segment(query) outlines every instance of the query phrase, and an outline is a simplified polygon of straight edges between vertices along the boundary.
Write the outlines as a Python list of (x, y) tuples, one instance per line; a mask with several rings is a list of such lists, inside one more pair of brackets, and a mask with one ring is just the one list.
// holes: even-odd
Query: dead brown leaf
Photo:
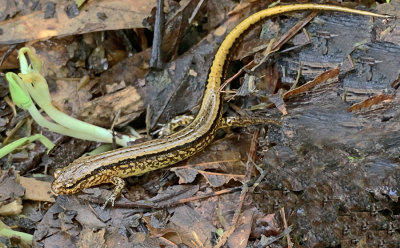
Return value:
[(149, 233), (150, 235), (154, 237), (159, 237), (163, 236), (168, 233), (174, 233), (176, 234), (175, 230), (169, 228), (165, 228), (165, 226), (161, 226), (157, 223), (159, 223), (159, 220), (154, 216), (157, 215), (157, 212), (149, 216), (143, 216), (143, 220), (146, 224), (147, 229), (148, 227)]
[(190, 25), (189, 21), (195, 10), (198, 1), (185, 0), (183, 1), (179, 1), (179, 4), (173, 1), (168, 1), (169, 7), (168, 12), (168, 16), (166, 16), (166, 22), (164, 26), (164, 35), (161, 47), (164, 61), (169, 61), (177, 55), (177, 52), (185, 33)]
[(5, 45), (1, 46), (0, 47), (0, 57), (3, 61), (4, 62), (0, 65), (0, 69), (3, 70), (15, 69), (19, 68), (19, 62), (17, 58), (18, 54), (17, 55), (17, 50), (14, 48), (17, 46), (13, 45), (9, 45), (11, 46)]
[(194, 247), (211, 247), (211, 233), (216, 231), (216, 229), (211, 222), (206, 219), (206, 216), (201, 215), (188, 206), (184, 205), (174, 209), (174, 213), (170, 220), (168, 227), (175, 230), (178, 235), (181, 242), (190, 245)]
[(83, 106), (92, 96), (89, 90), (89, 87), (85, 87), (79, 90), (79, 84), (78, 80), (60, 79), (56, 81), (56, 90), (52, 91), (51, 94), (53, 104), (58, 108), (59, 108), (64, 112), (68, 114), (72, 114), (76, 116), (81, 110)]
[(271, 214), (265, 215), (264, 213), (258, 212), (256, 216), (254, 216), (255, 221), (253, 223), (253, 228), (251, 233), (251, 237), (255, 238), (259, 238), (263, 235), (268, 237), (270, 236), (274, 236), (280, 233), (281, 232), (281, 228), (277, 222), (275, 218), (275, 214)]
[(105, 241), (104, 235), (105, 233), (105, 229), (103, 228), (97, 230), (89, 228), (83, 228), (83, 229), (80, 234), (80, 239), (77, 245), (81, 248), (103, 247), (104, 247)]
[(227, 243), (229, 247), (245, 248), (247, 245), (251, 231), (252, 227), (253, 220), (253, 216), (255, 209), (253, 208), (254, 209), (249, 209), (244, 211), (239, 221), (240, 221), (236, 229), (233, 233), (228, 239)]
[(108, 92), (105, 85), (111, 84), (125, 82), (126, 85), (130, 85), (135, 86), (138, 90), (145, 85), (145, 78), (149, 70), (150, 50), (151, 49), (147, 49), (123, 60), (103, 73), (102, 73), (98, 82), (103, 94), (109, 93)]
[(65, 37), (65, 38), (42, 41), (31, 44), (34, 50), (41, 60), (43, 65), (42, 69), (41, 74), (46, 77), (46, 76), (50, 75), (58, 77), (66, 77), (67, 70), (61, 70), (61, 67), (66, 65), (70, 58), (70, 55), (68, 54), (67, 47), (73, 40), (73, 37)]
[(0, 209), (0, 216), (15, 216), (21, 214), (23, 207), (21, 198), (17, 198), (17, 199), (7, 204), (1, 206)]
[[(179, 182), (180, 184), (185, 183), (190, 183), (194, 181), (196, 177), (200, 172), (204, 177), (210, 179), (210, 184), (213, 180), (217, 180), (217, 176), (221, 180), (226, 183), (231, 179), (236, 177), (241, 178), (242, 175), (236, 175), (217, 173), (210, 173), (204, 170), (211, 169), (215, 169), (228, 172), (234, 170), (234, 167), (240, 166), (240, 162), (241, 156), (239, 152), (229, 151), (224, 151), (214, 152), (205, 152), (206, 156), (199, 156), (204, 160), (216, 160), (212, 162), (200, 162), (197, 156), (192, 160), (191, 160), (189, 165), (178, 167), (171, 168), (176, 174), (180, 178)], [(217, 183), (219, 186), (213, 186), (218, 187), (225, 183), (221, 184)]]
[(131, 245), (127, 237), (121, 233), (115, 232), (111, 234), (108, 234), (106, 239), (105, 242), (105, 247), (112, 247), (127, 248), (132, 247), (132, 243)]
[(142, 97), (138, 91), (135, 87), (129, 86), (129, 87), (111, 94), (96, 98), (95, 100), (83, 104), (80, 116), (84, 121), (100, 126), (108, 128), (110, 127), (117, 112), (120, 111), (119, 117), (116, 123), (118, 125), (122, 123), (126, 123), (131, 121), (137, 118), (145, 109), (144, 104)]
[[(38, 226), (35, 235), (34, 245), (42, 244), (46, 247), (54, 247), (54, 243), (61, 247), (75, 247), (78, 242), (81, 246), (78, 247), (96, 247), (96, 245), (110, 247), (159, 247), (159, 241), (142, 232), (131, 231), (135, 228), (138, 216), (134, 214), (137, 210), (128, 209), (109, 208), (105, 210), (95, 206), (94, 207), (86, 202), (80, 200), (75, 196), (64, 197), (62, 196), (57, 198), (57, 202), (47, 211), (41, 222)], [(128, 239), (127, 232), (131, 232)]]
[(129, 0), (104, 0), (98, 1), (93, 0), (85, 2), (78, 16), (72, 18), (68, 17), (65, 9), (71, 2), (56, 4), (54, 15), (49, 18), (44, 18), (45, 14), (45, 8), (27, 15), (18, 17), (0, 22), (0, 29), (4, 32), (0, 37), (0, 44), (12, 44), (41, 39), (46, 39), (57, 36), (62, 36), (86, 33), (91, 32), (109, 30), (113, 30), (144, 27), (144, 20), (150, 16), (150, 12), (155, 6), (155, 0), (135, 0), (134, 4)]
[[(125, 246), (128, 247), (161, 247), (159, 239), (156, 239), (145, 233), (141, 232), (133, 232), (130, 238), (131, 242), (130, 242), (129, 246)], [(113, 247), (119, 247), (118, 239), (117, 241), (116, 246), (110, 246)]]
[(189, 168), (185, 166), (185, 168), (180, 167), (176, 168), (172, 168), (171, 170), (175, 172), (175, 173), (179, 178), (179, 184), (190, 183), (192, 183), (195, 179), (198, 174), (199, 171), (198, 170), (193, 168)]
[(179, 182), (180, 184), (193, 182), (196, 178), (198, 174), (202, 175), (206, 182), (213, 187), (219, 187), (228, 183), (232, 180), (244, 182), (245, 180), (245, 175), (246, 167), (244, 166), (244, 162), (242, 158), (247, 158), (250, 144), (249, 136), (245, 135), (240, 136), (240, 141), (236, 135), (229, 135), (224, 138), (216, 141), (209, 146), (201, 154), (189, 159), (186, 166), (175, 167), (171, 168), (179, 178)]
[(38, 201), (55, 202), (55, 200), (54, 196), (51, 192), (50, 187), (50, 182), (47, 182), (34, 179), (35, 178), (20, 177), (19, 182), (25, 190), (24, 200), (25, 199), (29, 200)]
[(392, 0), (389, 2), (384, 3), (382, 4), (378, 4), (376, 7), (376, 11), (377, 9), (378, 13), (383, 13), (392, 15), (398, 17), (396, 18), (400, 18), (399, 10), (400, 6), (400, 1), (398, 0)]
[[(239, 6), (230, 1), (213, 0), (209, 0), (205, 2), (207, 9), (207, 15), (208, 19), (207, 24), (207, 29), (212, 29), (217, 27), (226, 19), (227, 15), (227, 10), (232, 10)], [(237, 9), (237, 13), (242, 13), (245, 11), (242, 9)], [(234, 15), (235, 13), (230, 12), (229, 15)], [(240, 6), (241, 4), (238, 5)]]
[(16, 172), (12, 170), (8, 171), (2, 171), (0, 170), (1, 175), (0, 180), (0, 206), (7, 204), (19, 198), (23, 197), (24, 193), (24, 189), (20, 184), (16, 182), (17, 174)]
[(203, 171), (199, 171), (199, 172), (206, 180), (212, 187), (219, 187), (225, 184), (229, 183), (230, 180), (232, 180), (244, 182), (245, 180), (245, 175), (241, 175), (227, 174), (211, 172)]

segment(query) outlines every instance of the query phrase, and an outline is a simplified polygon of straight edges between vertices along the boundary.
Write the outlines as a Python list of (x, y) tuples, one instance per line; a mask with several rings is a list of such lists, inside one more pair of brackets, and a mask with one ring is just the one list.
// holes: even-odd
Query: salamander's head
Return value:
[(99, 178), (102, 174), (101, 172), (97, 172), (88, 166), (88, 159), (80, 158), (69, 165), (61, 169), (57, 169), (54, 174), (55, 179), (52, 183), (51, 188), (52, 192), (56, 194), (73, 194), (77, 193), (86, 188), (99, 184)]
[(69, 172), (64, 169), (57, 169), (54, 174), (55, 180), (52, 182), (51, 189), (54, 194), (73, 194), (78, 192), (82, 190), (83, 188), (77, 181), (75, 178), (71, 177), (68, 176)]

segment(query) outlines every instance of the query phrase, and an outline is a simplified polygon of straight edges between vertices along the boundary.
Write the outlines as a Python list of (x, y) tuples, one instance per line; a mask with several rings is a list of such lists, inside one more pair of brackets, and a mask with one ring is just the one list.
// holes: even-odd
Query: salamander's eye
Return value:
[(60, 176), (61, 172), (61, 169), (56, 169), (56, 171), (54, 173), (54, 178), (56, 179)]
[(69, 179), (70, 180), (67, 180), (64, 184), (65, 187), (72, 187), (74, 185), (73, 180)]

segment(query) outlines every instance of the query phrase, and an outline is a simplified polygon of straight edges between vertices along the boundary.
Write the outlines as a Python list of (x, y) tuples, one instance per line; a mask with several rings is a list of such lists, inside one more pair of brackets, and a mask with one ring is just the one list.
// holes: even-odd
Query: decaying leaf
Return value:
[[(315, 14), (318, 18), (303, 30), (309, 45), (287, 42), (289, 38), (282, 38), (278, 46), (288, 44), (292, 49), (276, 54), (259, 67), (262, 86), (243, 102), (237, 101), (238, 109), (269, 98), (285, 116), (282, 127), (276, 133), (272, 128), (252, 141), (244, 128), (234, 134), (217, 133), (217, 140), (203, 152), (174, 168), (166, 168), (127, 180), (127, 186), (114, 206), (102, 210), (99, 206), (110, 193), (111, 184), (84, 190), (77, 196), (60, 196), (37, 224), (34, 236), (35, 246), (86, 247), (103, 246), (112, 247), (210, 247), (215, 245), (225, 233), (228, 247), (258, 246), (277, 241), (276, 247), (284, 246), (286, 241), (278, 241), (290, 227), (277, 221), (274, 213), (285, 206), (289, 224), (294, 223), (295, 231), (293, 241), (308, 247), (367, 245), (365, 234), (359, 234), (363, 229), (365, 221), (370, 234), (377, 225), (380, 237), (398, 238), (395, 224), (382, 225), (389, 219), (395, 223), (395, 203), (398, 199), (397, 170), (399, 139), (398, 111), (392, 106), (382, 118), (359, 117), (345, 111), (347, 106), (338, 95), (341, 81), (336, 81), (339, 68), (320, 73), (340, 65), (340, 54), (349, 54), (355, 46), (341, 43), (354, 39), (342, 35), (364, 21), (367, 31), (373, 30), (372, 19), (340, 14)], [(51, 2), (41, 10), (0, 23), (0, 44), (98, 31), (102, 32), (77, 36), (71, 36), (33, 44), (47, 63), (45, 75), (51, 82), (50, 87), (57, 106), (92, 123), (108, 127), (117, 112), (121, 113), (117, 124), (124, 125), (139, 116), (149, 104), (152, 126), (159, 122), (164, 123), (179, 113), (197, 111), (214, 53), (227, 32), (250, 12), (255, 12), (259, 2), (251, 0), (237, 5), (230, 1), (210, 0), (201, 8), (202, 1), (169, 1), (165, 10), (168, 14), (166, 35), (163, 46), (168, 62), (159, 72), (149, 68), (150, 31), (130, 29), (151, 25), (152, 21), (144, 22), (155, 5), (155, 0), (147, 1), (88, 0), (74, 17), (65, 14), (66, 3)], [(390, 93), (376, 96), (349, 108), (352, 112), (387, 101), (396, 106), (399, 99), (386, 81), (398, 78), (381, 71), (381, 57), (373, 63), (341, 73), (350, 80), (361, 72), (383, 85), (377, 91)], [(390, 45), (381, 41), (372, 41), (374, 32), (359, 32), (360, 36), (355, 38), (361, 52), (375, 50), (399, 51), (394, 42)], [(48, 183), (25, 180), (26, 198), (49, 202)], [(9, 190), (12, 194), (0, 194), (0, 201), (12, 201), (21, 210), (20, 186), (12, 181), (1, 186), (0, 193)], [(250, 40), (258, 36), (262, 25), (272, 28), (272, 34), (281, 28), (278, 19), (289, 24), (298, 22), (289, 14), (264, 23), (256, 30), (250, 31)], [(177, 51), (185, 37), (193, 38), (188, 29), (204, 33), (194, 38), (201, 41), (181, 55)], [(281, 97), (279, 91), (290, 87), (299, 64), (306, 70), (299, 74), (299, 81), (311, 81)], [(16, 121), (8, 109), (1, 115), (3, 132)], [(258, 41), (245, 43), (246, 48), (236, 47), (230, 51), (234, 60), (234, 50), (253, 50)], [(103, 41), (117, 32), (104, 32), (124, 28), (119, 39)], [(377, 194), (376, 182), (390, 185), (383, 193)], [(30, 195), (29, 186), (39, 190), (40, 185), (42, 194)], [(304, 22), (294, 31), (289, 31), (287, 37), (291, 37), (304, 27)], [(115, 50), (123, 55), (112, 55), (113, 49), (106, 50), (116, 42)], [(258, 187), (252, 187), (252, 181), (260, 174)], [(109, 60), (113, 68), (103, 67), (102, 60)], [(345, 235), (345, 226), (356, 226), (353, 230)], [(326, 80), (337, 82), (324, 88)], [(40, 163), (34, 170), (44, 168), (47, 164)], [(77, 83), (86, 76), (88, 84)], [(4, 67), (15, 68), (11, 60)], [(187, 18), (195, 18), (196, 13), (202, 14), (193, 22)], [(250, 143), (261, 148), (249, 150)], [(274, 237), (264, 243), (259, 241), (266, 237)], [(353, 60), (362, 61), (364, 54), (357, 57)], [(90, 40), (80, 44), (75, 39)], [(60, 150), (69, 156), (73, 151)], [(379, 247), (377, 243), (368, 238), (373, 246)], [(88, 146), (76, 149), (82, 153)], [(0, 109), (9, 108), (4, 102)], [(298, 12), (296, 17), (308, 14)], [(246, 64), (247, 57), (239, 60)], [(367, 184), (372, 190), (364, 191)], [(367, 86), (364, 92), (371, 95)], [(234, 5), (239, 6), (229, 13)], [(361, 92), (359, 87), (353, 93)]]

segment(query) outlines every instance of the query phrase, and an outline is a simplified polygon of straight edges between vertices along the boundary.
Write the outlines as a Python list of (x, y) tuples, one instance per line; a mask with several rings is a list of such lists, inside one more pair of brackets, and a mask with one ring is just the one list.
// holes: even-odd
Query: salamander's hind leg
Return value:
[(105, 208), (110, 201), (112, 207), (113, 205), (114, 207), (114, 203), (121, 193), (122, 189), (124, 188), (126, 183), (125, 182), (122, 178), (114, 176), (111, 179), (111, 183), (116, 186), (115, 187), (112, 192), (112, 194), (108, 197), (106, 201), (102, 207), (102, 209), (106, 209)]
[(158, 130), (151, 134), (153, 135), (157, 133), (159, 137), (163, 137), (171, 134), (176, 131), (179, 127), (184, 127), (186, 126), (193, 121), (194, 117), (189, 115), (180, 115), (182, 116), (177, 116), (164, 125)]
[(268, 118), (250, 117), (226, 117), (228, 118), (223, 118), (221, 121), (220, 128), (235, 127), (244, 127), (252, 125), (261, 124), (273, 124), (279, 126), (283, 124), (279, 121)]

